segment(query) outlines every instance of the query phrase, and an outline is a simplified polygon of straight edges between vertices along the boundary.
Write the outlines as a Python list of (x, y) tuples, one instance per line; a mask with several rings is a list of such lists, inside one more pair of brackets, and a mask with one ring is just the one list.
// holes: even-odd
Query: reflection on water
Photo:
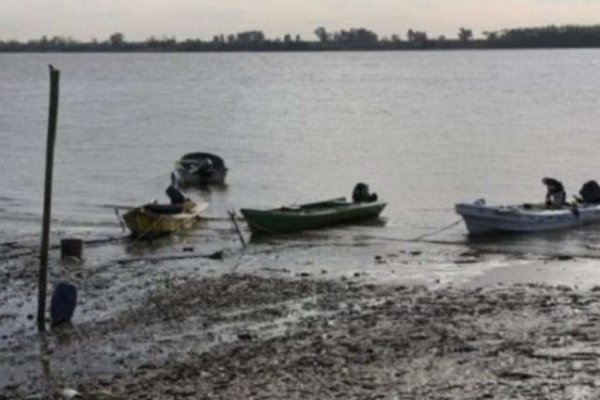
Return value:
[(500, 252), (525, 255), (529, 254), (536, 255), (566, 255), (588, 257), (600, 257), (600, 247), (593, 246), (600, 236), (600, 226), (596, 225), (587, 225), (581, 227), (554, 231), (531, 233), (496, 234), (477, 236), (465, 236), (465, 242), (475, 250), (482, 250), (494, 252)]

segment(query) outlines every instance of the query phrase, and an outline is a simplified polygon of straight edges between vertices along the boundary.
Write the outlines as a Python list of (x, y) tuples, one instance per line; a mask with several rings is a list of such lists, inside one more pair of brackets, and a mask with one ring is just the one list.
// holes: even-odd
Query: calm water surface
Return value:
[[(120, 234), (113, 205), (131, 206), (164, 197), (169, 174), (177, 158), (188, 151), (209, 151), (222, 155), (231, 170), (226, 189), (192, 193), (210, 202), (209, 215), (222, 218), (230, 208), (265, 207), (350, 194), (354, 183), (363, 181), (390, 203), (384, 213), (386, 225), (357, 228), (348, 232), (410, 240), (458, 220), (452, 204), (484, 197), (491, 203), (515, 203), (541, 200), (545, 191), (539, 180), (545, 175), (562, 179), (569, 193), (575, 193), (586, 179), (600, 179), (600, 67), (600, 50), (553, 50), (549, 51), (507, 51), (184, 54), (0, 54), (0, 242), (39, 234), (42, 209), (48, 99), (48, 62), (62, 70), (58, 132), (54, 175), (53, 230), (66, 234), (79, 231)], [(542, 253), (560, 248), (586, 254), (600, 238), (600, 227), (557, 234), (520, 237), (493, 243), (502, 250), (522, 249)], [(454, 242), (467, 241), (463, 224), (434, 238)]]

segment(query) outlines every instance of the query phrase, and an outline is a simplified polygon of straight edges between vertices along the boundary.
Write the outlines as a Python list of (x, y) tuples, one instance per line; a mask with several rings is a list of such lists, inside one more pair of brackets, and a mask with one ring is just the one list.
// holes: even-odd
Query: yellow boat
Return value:
[(122, 216), (133, 237), (153, 237), (187, 230), (193, 228), (201, 218), (200, 213), (208, 207), (208, 203), (197, 203), (186, 199), (186, 202), (180, 205), (164, 204), (148, 204), (132, 209)]

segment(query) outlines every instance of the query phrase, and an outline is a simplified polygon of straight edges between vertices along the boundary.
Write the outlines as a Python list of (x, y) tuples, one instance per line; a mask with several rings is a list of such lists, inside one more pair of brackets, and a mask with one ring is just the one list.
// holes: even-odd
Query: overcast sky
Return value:
[(262, 30), (268, 38), (280, 37), (287, 33), (301, 35), (303, 39), (315, 40), (313, 32), (320, 25), (331, 31), (356, 27), (365, 27), (384, 37), (396, 33), (405, 39), (408, 28), (426, 31), (430, 37), (445, 36), (454, 37), (461, 26), (472, 29), (477, 37), (483, 32), (515, 27), (545, 26), (551, 24), (600, 24), (600, 0), (134, 0), (0, 0), (0, 40), (16, 39), (22, 41), (47, 36), (66, 36), (85, 41), (92, 39), (106, 40), (111, 33), (122, 32), (129, 41), (146, 39), (150, 37), (174, 36), (179, 40), (190, 38), (212, 39), (215, 34), (226, 34), (256, 29)]

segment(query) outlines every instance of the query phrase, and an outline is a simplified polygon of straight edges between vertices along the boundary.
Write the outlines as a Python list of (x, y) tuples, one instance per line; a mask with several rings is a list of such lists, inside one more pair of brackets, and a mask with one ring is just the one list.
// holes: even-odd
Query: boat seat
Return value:
[(143, 207), (148, 211), (158, 214), (163, 214), (167, 215), (178, 214), (183, 212), (183, 206), (180, 204), (148, 204)]

